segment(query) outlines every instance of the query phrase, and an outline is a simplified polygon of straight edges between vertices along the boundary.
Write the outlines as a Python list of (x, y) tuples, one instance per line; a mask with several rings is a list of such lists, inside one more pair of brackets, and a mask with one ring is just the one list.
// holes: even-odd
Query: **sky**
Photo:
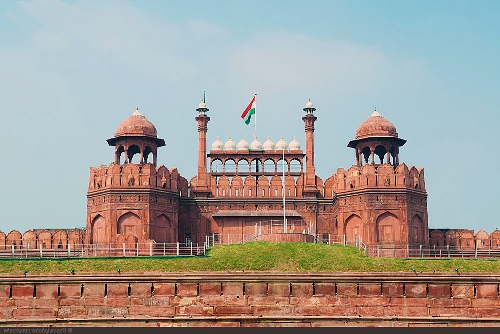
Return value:
[(158, 150), (158, 164), (177, 169), (189, 181), (197, 172), (197, 138), (196, 109), (206, 89), (206, 101), (211, 119), (208, 125), (207, 146), (219, 137), (221, 141), (253, 138), (254, 127), (245, 125), (239, 115), (257, 92), (257, 136), (263, 143), (268, 136), (276, 143), (281, 136), (289, 143), (295, 136), (305, 150), (305, 139), (302, 109), (310, 98), (316, 108), (315, 161), (317, 175), (325, 180), (341, 168), (347, 169), (356, 162), (354, 150), (347, 147), (357, 128), (375, 109), (396, 126), (399, 136), (408, 141), (400, 150), (400, 162), (424, 169), (428, 198), (428, 228), (461, 228), (491, 232), (500, 225), (496, 210), (500, 181), (495, 171), (500, 162), (497, 127), (500, 122), (500, 26), (498, 1), (423, 0), (267, 1), (124, 0), (86, 1), (35, 0), (31, 1), (0, 1), (0, 139), (3, 147), (0, 168), (0, 230), (7, 232), (16, 228), (22, 233), (28, 229), (85, 227), (86, 195), (90, 168), (114, 161), (114, 150), (105, 140), (113, 137), (118, 124), (137, 109), (156, 126), (158, 134), (167, 144)]

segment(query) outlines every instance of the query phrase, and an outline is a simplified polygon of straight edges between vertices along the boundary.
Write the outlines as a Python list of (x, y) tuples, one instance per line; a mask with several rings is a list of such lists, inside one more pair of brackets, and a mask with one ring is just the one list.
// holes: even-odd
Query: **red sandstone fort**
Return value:
[[(106, 141), (114, 148), (114, 163), (91, 168), (87, 197), (87, 217), (85, 229), (54, 230), (40, 229), (30, 230), (23, 233), (14, 230), (6, 234), (0, 231), (0, 247), (63, 249), (80, 244), (100, 244), (133, 245), (143, 243), (203, 242), (207, 236), (212, 236), (213, 241), (240, 242), (256, 240), (361, 243), (368, 246), (376, 245), (403, 248), (425, 246), (459, 246), (465, 249), (484, 248), (498, 248), (500, 244), (500, 230), (492, 232), (450, 229), (428, 230), (427, 197), (423, 169), (400, 162), (399, 150), (407, 141), (399, 137), (394, 125), (376, 111), (356, 128), (355, 137), (346, 145), (355, 151), (355, 164), (346, 169), (340, 168), (324, 180), (315, 173), (314, 125), (317, 118), (313, 104), (309, 100), (304, 108), (305, 152), (296, 138), (288, 143), (282, 138), (275, 143), (269, 138), (262, 144), (256, 137), (250, 144), (243, 138), (236, 144), (231, 138), (224, 144), (218, 138), (207, 151), (206, 135), (210, 118), (207, 114), (209, 110), (203, 101), (197, 109), (198, 147), (197, 174), (189, 180), (180, 175), (177, 169), (157, 165), (158, 149), (165, 145), (165, 141), (158, 137), (156, 127), (137, 110), (118, 125), (114, 136)], [(138, 163), (131, 162), (135, 155), (139, 156)]]

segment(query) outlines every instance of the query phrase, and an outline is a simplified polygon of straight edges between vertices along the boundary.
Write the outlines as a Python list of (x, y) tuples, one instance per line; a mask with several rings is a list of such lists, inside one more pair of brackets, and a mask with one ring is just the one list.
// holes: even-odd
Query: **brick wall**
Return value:
[(499, 279), (494, 275), (457, 276), (430, 275), (376, 274), (351, 275), (347, 274), (313, 274), (309, 275), (248, 273), (204, 274), (177, 274), (98, 277), (100, 276), (0, 276), (0, 325), (65, 325), (91, 324), (95, 326), (126, 323), (130, 325), (147, 326), (369, 326), (500, 326), (500, 314)]

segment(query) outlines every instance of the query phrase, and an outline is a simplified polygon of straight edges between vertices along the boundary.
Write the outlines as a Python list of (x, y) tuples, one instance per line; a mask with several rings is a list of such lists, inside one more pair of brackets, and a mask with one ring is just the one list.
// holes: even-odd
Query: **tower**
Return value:
[[(108, 144), (115, 147), (114, 160), (109, 166), (103, 165), (99, 167), (90, 169), (90, 174), (87, 198), (87, 216), (86, 243), (99, 244), (113, 244), (117, 247), (121, 247), (126, 244), (127, 248), (134, 248), (137, 243), (145, 243), (153, 240), (157, 242), (176, 242), (178, 237), (178, 214), (180, 197), (187, 196), (187, 181), (179, 175), (175, 168), (169, 170), (163, 165), (157, 167), (157, 151), (159, 147), (165, 146), (165, 141), (157, 136), (156, 127), (136, 109), (133, 114), (120, 123), (116, 130), (114, 137), (107, 140)], [(151, 155), (152, 162), (148, 161)]]
[(316, 197), (319, 192), (316, 182), (316, 176), (314, 162), (314, 124), (317, 118), (314, 114), (315, 109), (310, 99), (302, 110), (306, 113), (302, 118), (304, 122), (305, 126), (306, 144), (306, 166), (304, 188), (303, 193), (305, 197)]
[(210, 193), (210, 189), (208, 180), (207, 175), (207, 168), (206, 164), (207, 158), (206, 145), (206, 141), (207, 125), (211, 118), (205, 114), (210, 110), (206, 106), (205, 102), (202, 101), (196, 110), (198, 114), (195, 118), (198, 124), (198, 164), (197, 175), (196, 179), (193, 179), (195, 182), (194, 186), (192, 183), (192, 190), (195, 197), (208, 197)]
[(422, 168), (416, 168), (399, 162), (399, 148), (405, 144), (406, 140), (399, 138), (396, 128), (392, 123), (383, 117), (375, 110), (356, 130), (355, 139), (350, 141), (347, 146), (355, 149), (356, 155), (356, 164), (350, 167), (347, 171), (341, 169), (326, 183), (331, 184), (335, 194), (339, 225), (339, 232), (347, 243), (355, 243), (361, 241), (370, 246), (376, 245), (383, 248), (404, 247), (415, 247), (428, 243), (427, 196), (425, 189), (424, 173)]

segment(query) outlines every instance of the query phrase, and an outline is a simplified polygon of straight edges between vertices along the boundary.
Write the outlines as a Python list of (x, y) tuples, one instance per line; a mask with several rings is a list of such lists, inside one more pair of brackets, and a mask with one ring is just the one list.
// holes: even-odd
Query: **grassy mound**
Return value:
[(415, 259), (372, 258), (366, 256), (357, 248), (339, 245), (331, 245), (308, 243), (278, 243), (259, 241), (250, 243), (227, 245), (217, 245), (209, 249), (206, 257), (185, 257), (93, 258), (71, 259), (6, 259), (0, 260), (0, 273), (9, 274), (21, 274), (26, 271), (32, 274), (69, 274), (73, 269), (75, 273), (116, 273), (118, 269), (123, 273), (183, 272), (210, 271), (218, 272), (231, 271), (302, 272), (411, 272), (412, 268), (419, 272), (430, 273), (434, 272), (447, 273), (455, 273), (456, 268), (462, 273), (500, 273), (500, 260), (476, 259), (435, 259), (429, 260)]

